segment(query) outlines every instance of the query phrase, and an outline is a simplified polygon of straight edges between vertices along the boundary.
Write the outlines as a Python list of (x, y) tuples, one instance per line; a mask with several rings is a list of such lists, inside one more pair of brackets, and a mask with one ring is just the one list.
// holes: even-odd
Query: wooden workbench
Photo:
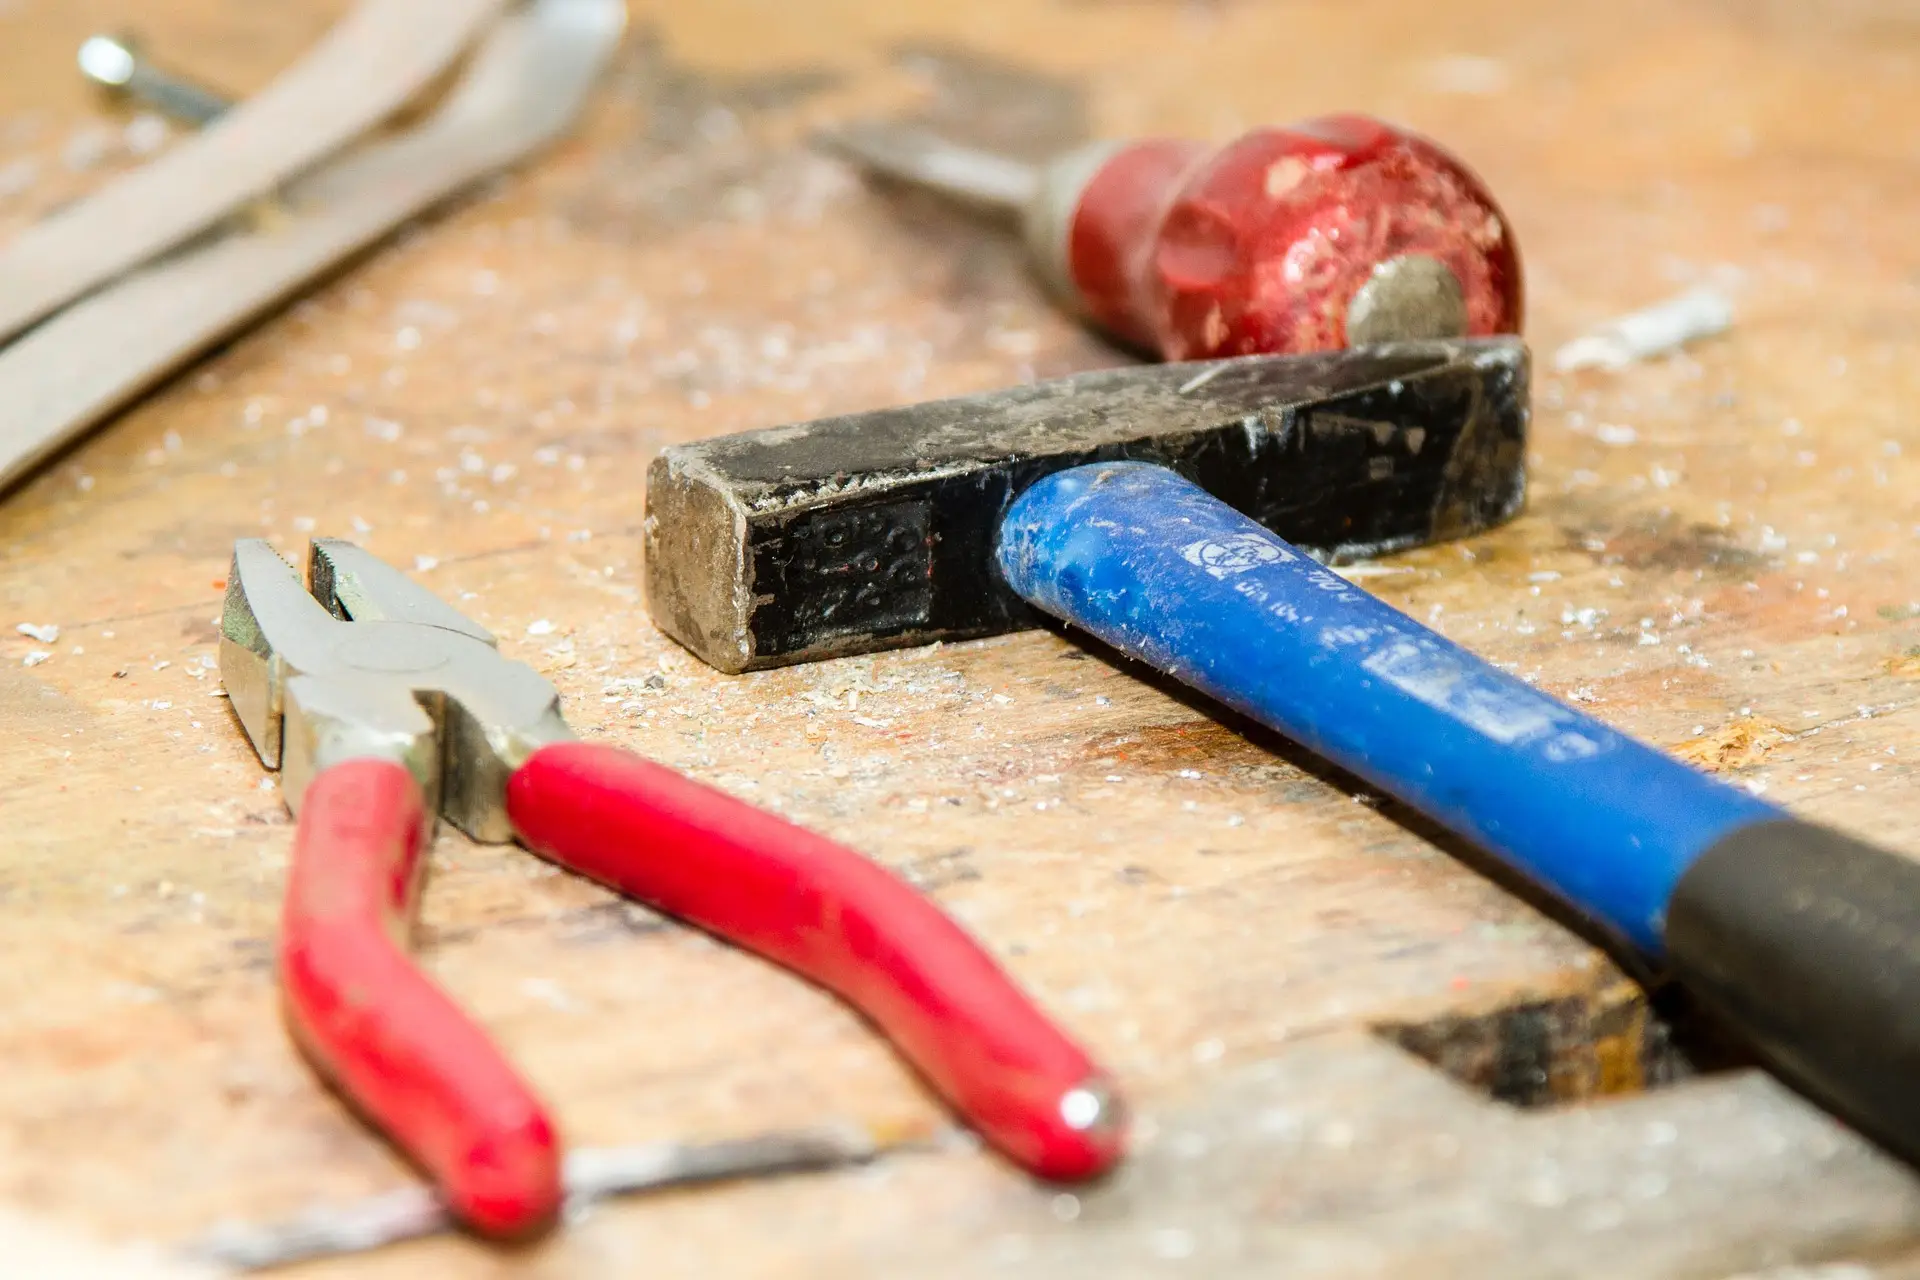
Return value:
[[(922, 6), (868, 0), (648, 2), (582, 130), (532, 169), (414, 231), (98, 434), (0, 507), (0, 1203), (102, 1239), (180, 1241), (225, 1218), (262, 1219), (401, 1184), (411, 1175), (313, 1080), (279, 1023), (270, 959), (291, 827), (217, 690), (214, 622), (232, 539), (262, 534), (296, 556), (309, 532), (350, 535), (451, 597), (559, 683), (573, 722), (832, 834), (903, 871), (964, 921), (1121, 1076), (1138, 1110), (1138, 1157), (1110, 1187), (1067, 1198), (964, 1146), (838, 1174), (656, 1197), (604, 1209), (540, 1248), (509, 1255), (449, 1239), (309, 1268), (312, 1277), (1367, 1275), (1712, 1276), (1856, 1260), (1824, 1275), (1895, 1275), (1920, 1247), (1920, 1182), (1732, 1056), (1682, 1053), (1613, 958), (1476, 872), (1471, 857), (1274, 741), (1239, 736), (1200, 707), (1045, 632), (730, 679), (705, 669), (651, 627), (637, 595), (641, 475), (661, 444), (1120, 362), (1047, 308), (1007, 238), (925, 201), (873, 189), (801, 143), (815, 123), (889, 110), (1031, 152), (1100, 132), (1216, 135), (1340, 107), (1380, 112), (1448, 141), (1498, 192), (1528, 254), (1531, 335), (1541, 356), (1596, 321), (1704, 281), (1738, 299), (1737, 328), (1679, 358), (1605, 374), (1539, 375), (1529, 510), (1497, 533), (1395, 560), (1366, 584), (1486, 656), (1818, 819), (1920, 850), (1920, 372), (1920, 246), (1906, 212), (1919, 192), (1920, 22), (1900, 0), (1620, 0), (1604, 5), (1388, 0), (993, 0)], [(726, 1136), (841, 1119), (907, 1132), (941, 1123), (926, 1093), (855, 1018), (777, 971), (637, 912), (519, 852), (441, 836), (420, 935), (425, 961), (522, 1062), (577, 1144)], [(246, 92), (300, 53), (340, 2), (0, 0), (0, 237), (128, 164), (126, 132), (67, 71), (89, 26), (136, 19), (165, 60)], [(14, 633), (14, 623), (58, 625), (53, 644)]]

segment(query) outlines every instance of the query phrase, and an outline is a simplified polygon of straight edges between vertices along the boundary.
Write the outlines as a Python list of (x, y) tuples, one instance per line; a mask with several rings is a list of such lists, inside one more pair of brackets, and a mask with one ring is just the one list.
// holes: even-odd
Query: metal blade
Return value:
[[(85, 430), (99, 423), (215, 344), (269, 315), (322, 274), (483, 176), (522, 159), (569, 127), (618, 42), (626, 17), (624, 0), (532, 0), (506, 14), (475, 52), (470, 66), (433, 115), (406, 133), (369, 144), (306, 176), (280, 193), (291, 218), (270, 228), (242, 229), (172, 253), (68, 306), (0, 352), (0, 495)], [(440, 26), (456, 20), (442, 13), (434, 19)]]
[(331, 615), (315, 601), (290, 565), (263, 539), (242, 539), (235, 543), (222, 616), (219, 668), (232, 706), (263, 764), (271, 770), (281, 767), (284, 663), (280, 649), (294, 637), (332, 623)]
[(489, 631), (398, 570), (350, 542), (339, 539), (313, 539), (310, 556), (310, 578), (313, 597), (336, 618), (360, 622), (395, 621), (431, 626), (459, 633), (497, 647), (496, 639)]
[(815, 142), (873, 173), (939, 193), (957, 201), (1005, 214), (1021, 215), (1038, 195), (1041, 175), (1035, 166), (1012, 158), (959, 145), (925, 131), (880, 123), (858, 123), (816, 135)]

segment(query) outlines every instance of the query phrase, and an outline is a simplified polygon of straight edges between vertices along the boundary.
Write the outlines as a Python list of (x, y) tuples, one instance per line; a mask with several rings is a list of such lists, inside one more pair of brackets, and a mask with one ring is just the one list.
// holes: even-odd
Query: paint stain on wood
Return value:
[[(1715, 525), (1685, 521), (1672, 512), (1584, 511), (1563, 510), (1552, 513), (1561, 530), (1565, 549), (1589, 556), (1596, 565), (1636, 572), (1692, 573), (1704, 578), (1748, 578), (1774, 565), (1770, 556), (1741, 545), (1732, 533)], [(1559, 505), (1571, 506), (1563, 499)]]

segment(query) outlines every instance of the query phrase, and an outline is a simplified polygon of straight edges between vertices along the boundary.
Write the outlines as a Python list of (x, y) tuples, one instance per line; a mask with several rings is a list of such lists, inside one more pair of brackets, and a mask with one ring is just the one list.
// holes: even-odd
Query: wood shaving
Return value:
[(1742, 769), (1761, 763), (1775, 747), (1790, 740), (1792, 735), (1776, 724), (1754, 717), (1743, 717), (1693, 738), (1671, 750), (1673, 755), (1697, 767), (1716, 773)]
[(1717, 335), (1730, 328), (1735, 318), (1731, 301), (1717, 289), (1699, 288), (1617, 319), (1560, 348), (1553, 359), (1556, 371), (1565, 372), (1590, 368), (1619, 369), (1640, 360), (1671, 353), (1696, 340)]

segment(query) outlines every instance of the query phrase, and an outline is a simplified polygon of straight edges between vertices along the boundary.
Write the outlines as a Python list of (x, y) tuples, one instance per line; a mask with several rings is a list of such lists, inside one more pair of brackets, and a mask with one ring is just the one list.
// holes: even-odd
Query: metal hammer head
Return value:
[(745, 433), (665, 450), (649, 469), (645, 537), (648, 607), (657, 625), (704, 660), (729, 673), (1018, 629), (1038, 622), (997, 577), (993, 555), (1000, 520), (1018, 493), (1046, 474), (1085, 463), (1128, 459), (1165, 464), (1290, 541), (1337, 562), (1477, 532), (1512, 516), (1523, 501), (1530, 361), (1519, 338), (1393, 344), (1313, 356), (1269, 356), (1102, 371), (993, 393)]

